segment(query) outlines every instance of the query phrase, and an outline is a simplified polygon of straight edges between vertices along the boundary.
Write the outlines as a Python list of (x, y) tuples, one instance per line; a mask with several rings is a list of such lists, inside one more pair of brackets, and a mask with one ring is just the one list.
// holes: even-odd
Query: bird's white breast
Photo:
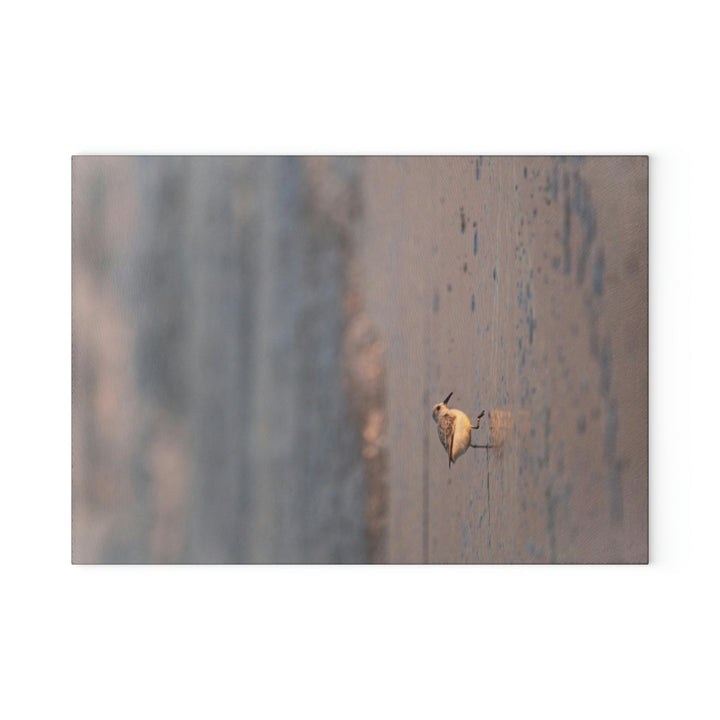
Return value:
[(453, 409), (449, 411), (454, 417), (455, 421), (454, 428), (454, 433), (452, 453), (453, 461), (466, 452), (471, 440), (470, 422), (466, 414), (456, 409)]

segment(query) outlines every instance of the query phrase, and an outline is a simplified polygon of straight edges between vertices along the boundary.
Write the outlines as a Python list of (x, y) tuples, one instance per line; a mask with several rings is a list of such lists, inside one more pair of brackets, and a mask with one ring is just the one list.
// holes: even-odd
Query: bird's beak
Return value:
[(452, 395), (453, 395), (453, 392), (451, 392), (445, 399), (443, 402), (443, 404), (447, 404), (447, 403)]

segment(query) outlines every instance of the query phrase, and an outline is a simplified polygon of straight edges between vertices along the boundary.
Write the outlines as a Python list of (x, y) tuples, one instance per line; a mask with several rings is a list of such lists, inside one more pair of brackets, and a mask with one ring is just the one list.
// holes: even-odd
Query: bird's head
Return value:
[(436, 404), (433, 409), (432, 416), (434, 421), (437, 422), (438, 418), (442, 411), (442, 410), (447, 408), (447, 403), (454, 392), (451, 392), (445, 399), (445, 400), (440, 403)]

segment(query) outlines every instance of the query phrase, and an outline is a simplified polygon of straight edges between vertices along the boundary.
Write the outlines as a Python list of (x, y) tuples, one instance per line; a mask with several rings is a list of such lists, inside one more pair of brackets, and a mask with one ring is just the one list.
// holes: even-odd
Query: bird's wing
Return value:
[(455, 419), (451, 415), (447, 414), (439, 417), (437, 424), (438, 434), (441, 442), (448, 454), (449, 468), (452, 462), (452, 447), (454, 435)]

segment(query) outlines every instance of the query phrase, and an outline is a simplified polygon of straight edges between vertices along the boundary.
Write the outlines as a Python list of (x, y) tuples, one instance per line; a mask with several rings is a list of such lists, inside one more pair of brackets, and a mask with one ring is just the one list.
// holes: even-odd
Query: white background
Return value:
[[(3, 10), (0, 50), (2, 225), (2, 500), (0, 522), (3, 588), (0, 592), (0, 715), (10, 718), (361, 717), (613, 718), (717, 716), (718, 576), (717, 343), (718, 249), (717, 26), (705, 3), (493, 3), (305, 3), (127, 2), (120, 4), (85, 2), (14, 4)], [(78, 153), (229, 154), (319, 153), (650, 154), (650, 567), (72, 567), (70, 563), (70, 156)]]

